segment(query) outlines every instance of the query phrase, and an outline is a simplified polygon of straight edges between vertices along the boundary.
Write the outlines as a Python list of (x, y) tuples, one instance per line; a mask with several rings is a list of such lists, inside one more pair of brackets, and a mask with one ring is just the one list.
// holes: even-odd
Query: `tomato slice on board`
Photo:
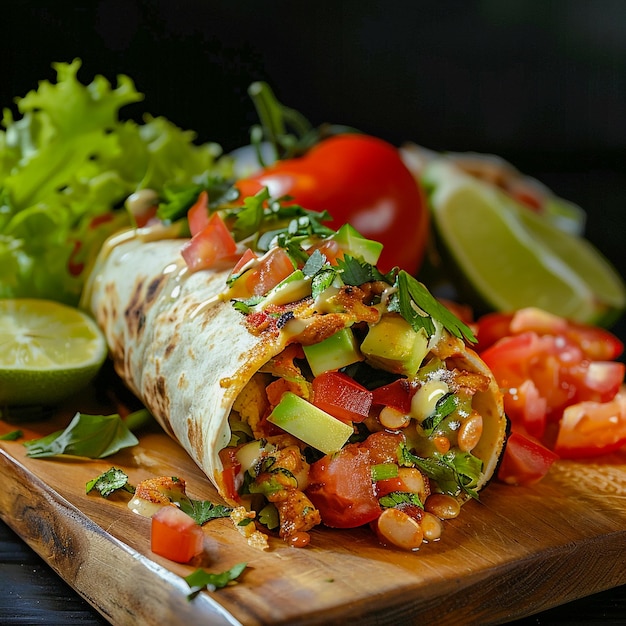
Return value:
[(154, 553), (179, 563), (187, 563), (195, 556), (201, 553), (203, 549), (204, 534), (201, 527), (187, 514), (175, 506), (164, 506), (152, 516), (151, 535), (151, 549)]
[(377, 499), (371, 473), (371, 459), (368, 451), (357, 444), (348, 444), (341, 451), (334, 455), (327, 455), (310, 466), (309, 483), (306, 493), (320, 513), (322, 521), (327, 526), (337, 528), (354, 528), (371, 522), (381, 514), (381, 508)]
[(592, 360), (607, 361), (616, 359), (623, 353), (624, 345), (622, 341), (612, 333), (606, 329), (571, 321), (533, 307), (528, 307), (512, 313), (490, 313), (483, 316), (476, 321), (477, 351), (482, 352), (501, 338), (533, 331), (540, 335), (546, 335), (563, 336), (581, 349), (586, 357)]
[(372, 392), (367, 389), (342, 372), (329, 372), (318, 375), (312, 382), (313, 392), (313, 404), (341, 420), (347, 422), (362, 422), (368, 417), (370, 408), (372, 404)]
[(511, 485), (531, 485), (542, 479), (548, 472), (553, 463), (559, 458), (555, 453), (536, 441), (514, 431), (509, 435), (497, 475), (499, 480)]
[(614, 399), (608, 402), (601, 402), (586, 401), (567, 407), (564, 412), (560, 424), (554, 450), (560, 457), (572, 459), (597, 456), (615, 451), (626, 445), (626, 390), (622, 389), (616, 395)]

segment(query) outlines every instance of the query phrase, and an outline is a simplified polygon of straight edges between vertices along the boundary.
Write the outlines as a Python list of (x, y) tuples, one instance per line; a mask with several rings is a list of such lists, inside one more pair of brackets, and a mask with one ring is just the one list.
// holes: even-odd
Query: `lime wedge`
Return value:
[(507, 311), (530, 306), (539, 307), (557, 315), (582, 322), (608, 324), (616, 318), (626, 305), (626, 289), (621, 278), (606, 259), (585, 239), (562, 231), (549, 221), (520, 206), (498, 189), (448, 167), (445, 163), (434, 163), (432, 169), (425, 173), (437, 243), (444, 260), (450, 264), (461, 295), (480, 309)]
[(35, 299), (0, 299), (0, 405), (6, 406), (25, 405), (53, 405), (81, 390), (95, 377), (107, 355), (106, 341), (95, 322), (83, 312), (57, 302)]

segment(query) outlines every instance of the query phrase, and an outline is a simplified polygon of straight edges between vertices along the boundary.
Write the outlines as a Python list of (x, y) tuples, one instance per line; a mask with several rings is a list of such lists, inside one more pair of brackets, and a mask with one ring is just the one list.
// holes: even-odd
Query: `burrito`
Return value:
[[(102, 249), (83, 298), (104, 333), (116, 371), (171, 437), (181, 444), (231, 506), (246, 509), (258, 528), (295, 546), (307, 545), (317, 525), (344, 529), (370, 524), (382, 543), (413, 550), (440, 537), (444, 519), (457, 516), (464, 501), (478, 497), (496, 470), (508, 430), (500, 391), (490, 371), (471, 348), (472, 331), (431, 295), (423, 284), (397, 268), (384, 275), (375, 268), (381, 245), (363, 238), (349, 224), (331, 232), (305, 211), (281, 225), (229, 245), (205, 266), (190, 261), (190, 251), (199, 250), (198, 235), (188, 238), (171, 237), (163, 226), (138, 229), (114, 236)], [(214, 214), (223, 228), (233, 224), (233, 212)]]

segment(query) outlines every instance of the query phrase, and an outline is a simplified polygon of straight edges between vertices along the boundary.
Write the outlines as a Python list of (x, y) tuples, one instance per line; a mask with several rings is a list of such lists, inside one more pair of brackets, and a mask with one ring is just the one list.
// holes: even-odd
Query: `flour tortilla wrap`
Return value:
[[(231, 268), (188, 272), (180, 253), (183, 239), (148, 241), (128, 235), (113, 245), (105, 246), (96, 265), (86, 294), (88, 305), (106, 336), (115, 369), (128, 386), (148, 408), (167, 433), (177, 440), (212, 481), (224, 498), (232, 503), (222, 477), (222, 462), (218, 454), (230, 441), (229, 417), (235, 399), (255, 373), (284, 349), (294, 335), (284, 331), (276, 335), (254, 335), (245, 324), (245, 316), (236, 310), (230, 300), (218, 297), (224, 293)], [(494, 474), (505, 441), (506, 419), (503, 412), (502, 398), (492, 374), (478, 356), (459, 339), (443, 331), (436, 348), (437, 355), (452, 368), (483, 375), (488, 381), (487, 388), (476, 392), (472, 405), (483, 417), (483, 433), (472, 453), (483, 462), (483, 468), (474, 490), (480, 491)], [(318, 322), (324, 315), (315, 314)]]

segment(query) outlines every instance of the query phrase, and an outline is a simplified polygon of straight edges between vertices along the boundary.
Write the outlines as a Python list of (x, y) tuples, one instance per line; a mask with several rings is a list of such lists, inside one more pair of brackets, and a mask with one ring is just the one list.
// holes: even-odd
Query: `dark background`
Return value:
[[(267, 80), (281, 101), (305, 114), (314, 123), (345, 123), (398, 144), (410, 140), (436, 150), (475, 151), (499, 154), (588, 211), (587, 235), (626, 276), (626, 256), (623, 243), (626, 220), (626, 0), (442, 0), (434, 1), (272, 0), (118, 0), (82, 2), (15, 0), (0, 10), (0, 107), (10, 106), (14, 97), (24, 95), (42, 79), (55, 79), (51, 62), (83, 59), (80, 76), (85, 83), (102, 73), (114, 84), (119, 73), (131, 76), (146, 100), (127, 113), (132, 117), (143, 111), (166, 117), (183, 128), (196, 130), (201, 141), (217, 141), (226, 151), (248, 142), (248, 128), (258, 120), (246, 89), (253, 80)], [(12, 614), (18, 624), (36, 615), (38, 621), (103, 623), (1, 524), (3, 561), (8, 564), (13, 587), (5, 581), (3, 619)], [(523, 623), (528, 624), (622, 622), (626, 587)], [(618, 334), (626, 337), (623, 319)]]
[(83, 83), (102, 73), (114, 84), (119, 73), (130, 75), (146, 99), (127, 115), (143, 112), (165, 116), (183, 128), (195, 130), (202, 141), (217, 141), (227, 150), (248, 142), (248, 128), (258, 120), (246, 89), (253, 80), (267, 80), (284, 103), (303, 112), (315, 124), (326, 122), (344, 123), (400, 144), (408, 139), (437, 150), (471, 150), (499, 154), (552, 187), (559, 194), (583, 206), (589, 214), (587, 235), (626, 275), (626, 256), (623, 252), (626, 194), (626, 2), (619, 0), (548, 0), (338, 1), (110, 0), (76, 4), (22, 0), (2, 9), (0, 105), (8, 106), (44, 78), (54, 79), (51, 63), (81, 57)]

